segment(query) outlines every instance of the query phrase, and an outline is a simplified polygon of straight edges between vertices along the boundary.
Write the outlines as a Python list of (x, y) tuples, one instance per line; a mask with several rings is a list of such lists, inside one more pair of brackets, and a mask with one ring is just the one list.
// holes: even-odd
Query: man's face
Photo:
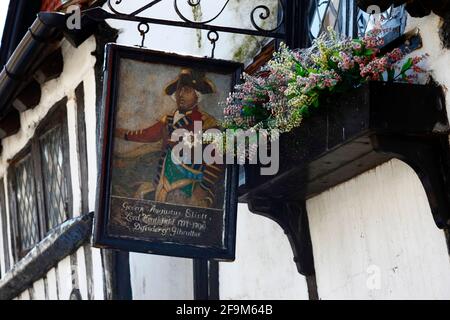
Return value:
[(179, 111), (188, 111), (195, 107), (197, 105), (198, 101), (198, 97), (196, 92), (192, 87), (188, 86), (183, 86), (177, 90), (176, 95), (176, 99)]

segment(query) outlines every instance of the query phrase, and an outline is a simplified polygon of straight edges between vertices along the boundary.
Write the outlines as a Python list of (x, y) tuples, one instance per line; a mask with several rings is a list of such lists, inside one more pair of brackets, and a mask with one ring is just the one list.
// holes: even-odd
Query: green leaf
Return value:
[(254, 111), (254, 108), (248, 106), (244, 106), (242, 109), (242, 112), (244, 116), (252, 116)]
[(372, 56), (374, 54), (374, 50), (372, 49), (367, 49), (364, 51), (364, 55), (368, 57)]
[(413, 59), (411, 58), (409, 58), (402, 67), (400, 74), (401, 72), (402, 74), (409, 70), (413, 65)]
[(320, 107), (319, 106), (319, 99), (317, 98), (315, 98), (312, 103), (312, 105), (316, 108)]
[(300, 108), (300, 111), (299, 111), (302, 116), (308, 116), (309, 114), (309, 108), (308, 106), (304, 106)]
[(307, 70), (304, 69), (301, 64), (297, 63), (296, 66), (296, 74), (302, 77), (305, 77), (307, 74)]

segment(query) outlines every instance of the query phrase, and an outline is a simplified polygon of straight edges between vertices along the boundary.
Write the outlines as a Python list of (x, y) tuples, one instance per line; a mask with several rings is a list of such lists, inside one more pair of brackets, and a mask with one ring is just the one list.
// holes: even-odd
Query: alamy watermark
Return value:
[(171, 141), (173, 145), (171, 152), (172, 161), (176, 164), (200, 165), (204, 164), (211, 165), (217, 164), (221, 165), (226, 164), (261, 164), (261, 175), (274, 175), (278, 173), (279, 169), (279, 130), (227, 130), (223, 132), (215, 128), (203, 131), (203, 125), (201, 121), (195, 121), (193, 132), (183, 128), (175, 130), (171, 136)]
[(81, 28), (81, 9), (79, 5), (72, 5), (67, 8), (66, 13), (69, 14), (68, 19), (67, 17), (66, 25), (68, 30), (80, 30)]

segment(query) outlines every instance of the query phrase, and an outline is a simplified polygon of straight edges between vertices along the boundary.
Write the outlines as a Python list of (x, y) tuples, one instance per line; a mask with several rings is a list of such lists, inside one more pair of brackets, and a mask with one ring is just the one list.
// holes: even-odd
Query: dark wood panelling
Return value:
[(20, 115), (18, 111), (13, 109), (4, 117), (0, 120), (0, 139), (2, 139), (8, 137), (17, 133), (20, 129)]
[(63, 71), (64, 64), (62, 52), (60, 47), (53, 52), (48, 55), (43, 61), (36, 72), (34, 78), (41, 84), (59, 77)]

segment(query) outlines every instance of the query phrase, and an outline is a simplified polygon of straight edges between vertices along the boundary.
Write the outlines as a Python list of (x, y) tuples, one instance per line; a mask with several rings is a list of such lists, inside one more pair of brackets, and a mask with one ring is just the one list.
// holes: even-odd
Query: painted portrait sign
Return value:
[[(235, 247), (237, 170), (235, 166), (199, 161), (177, 161), (173, 156), (173, 152), (179, 141), (172, 138), (175, 132), (192, 133), (200, 127), (200, 134), (210, 129), (219, 129), (223, 111), (220, 102), (225, 100), (240, 74), (242, 65), (230, 62), (201, 58), (187, 57), (141, 49), (108, 44), (107, 48), (104, 101), (105, 106), (103, 155), (101, 179), (98, 195), (94, 242), (96, 246), (183, 257), (233, 260)], [(200, 141), (200, 152), (208, 146)]]

